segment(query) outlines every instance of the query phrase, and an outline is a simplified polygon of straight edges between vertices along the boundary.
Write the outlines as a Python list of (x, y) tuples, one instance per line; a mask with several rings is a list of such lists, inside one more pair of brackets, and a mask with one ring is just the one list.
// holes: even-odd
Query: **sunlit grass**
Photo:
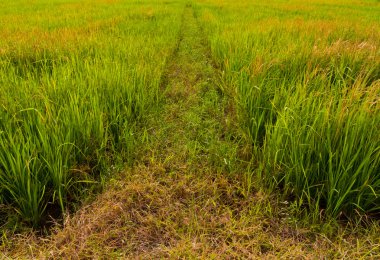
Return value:
[(306, 3), (299, 1), (268, 1), (264, 3), (256, 1), (201, 1), (197, 8), (197, 12), (207, 33), (213, 56), (222, 69), (225, 90), (235, 94), (237, 104), (240, 108), (241, 127), (245, 130), (253, 146), (253, 163), (256, 167), (253, 178), (248, 178), (250, 182), (260, 183), (285, 195), (284, 199), (292, 198), (301, 207), (308, 207), (318, 219), (322, 216), (337, 217), (341, 215), (350, 216), (360, 213), (379, 214), (380, 176), (380, 35), (380, 3), (375, 1), (310, 1)]
[(78, 199), (85, 184), (90, 183), (107, 173), (107, 168), (118, 159), (129, 160), (131, 151), (135, 148), (136, 122), (143, 123), (144, 118), (160, 99), (160, 85), (167, 59), (174, 49), (180, 22), (180, 3), (164, 4), (160, 1), (142, 4), (137, 9), (134, 1), (41, 1), (28, 4), (24, 1), (14, 1), (1, 5), (0, 19), (4, 25), (0, 30), (0, 185), (1, 203), (11, 205), (24, 221), (37, 226), (44, 223), (50, 214), (54, 215), (56, 211), (64, 212), (68, 204)]

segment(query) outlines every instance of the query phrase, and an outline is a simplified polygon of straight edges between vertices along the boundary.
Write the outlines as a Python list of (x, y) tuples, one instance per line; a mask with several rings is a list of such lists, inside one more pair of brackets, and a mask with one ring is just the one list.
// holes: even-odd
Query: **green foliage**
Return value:
[(377, 3), (350, 1), (339, 1), (327, 2), (315, 0), (305, 4), (299, 1), (272, 1), (263, 3), (255, 1), (218, 1), (208, 0), (197, 5), (197, 12), (208, 35), (213, 56), (224, 72), (223, 78), (226, 91), (234, 92), (239, 111), (241, 127), (246, 131), (253, 146), (253, 162), (257, 165), (255, 178), (273, 191), (278, 190), (287, 198), (296, 198), (298, 207), (307, 207), (319, 216), (337, 217), (341, 215), (352, 216), (358, 213), (379, 213), (380, 180), (380, 80), (380, 65), (379, 52), (380, 46), (379, 21), (380, 7)]
[[(36, 227), (45, 222), (48, 215), (65, 212), (69, 203), (77, 200), (85, 186), (95, 182), (105, 173), (104, 167), (115, 163), (116, 157), (126, 160), (130, 160), (130, 153), (134, 149), (136, 124), (144, 123), (144, 118), (156, 105), (161, 96), (160, 85), (167, 58), (173, 51), (179, 29), (181, 4), (163, 5), (160, 1), (142, 6), (137, 10), (132, 1), (111, 2), (99, 1), (85, 1), (78, 3), (58, 1), (38, 1), (28, 7), (23, 6), (23, 0), (2, 5), (1, 18), (18, 21), (17, 29), (12, 22), (0, 30), (3, 36), (12, 31), (12, 37), (0, 37), (0, 189), (1, 203), (11, 205), (24, 221)], [(16, 20), (21, 15), (27, 19)]]

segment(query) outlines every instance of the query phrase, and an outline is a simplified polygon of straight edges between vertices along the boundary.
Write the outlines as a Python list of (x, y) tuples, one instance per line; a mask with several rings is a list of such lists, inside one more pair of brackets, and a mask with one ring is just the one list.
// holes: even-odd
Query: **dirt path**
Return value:
[[(257, 194), (244, 196), (242, 190), (242, 164), (236, 159), (240, 149), (237, 140), (232, 102), (218, 91), (216, 78), (217, 72), (212, 65), (205, 42), (191, 6), (187, 6), (184, 11), (182, 27), (177, 50), (168, 66), (168, 71), (163, 90), (166, 96), (162, 111), (152, 116), (149, 123), (149, 139), (138, 152), (135, 166), (120, 174), (93, 203), (85, 207), (68, 219), (63, 228), (58, 230), (48, 239), (31, 244), (34, 239), (24, 240), (30, 247), (27, 253), (29, 257), (68, 258), (173, 258), (218, 258), (278, 256), (287, 257), (316, 256), (309, 250), (317, 245), (323, 250), (323, 243), (314, 244), (298, 231), (292, 230), (264, 217), (271, 209), (268, 200)], [(25, 257), (25, 249), (15, 253), (12, 257)]]

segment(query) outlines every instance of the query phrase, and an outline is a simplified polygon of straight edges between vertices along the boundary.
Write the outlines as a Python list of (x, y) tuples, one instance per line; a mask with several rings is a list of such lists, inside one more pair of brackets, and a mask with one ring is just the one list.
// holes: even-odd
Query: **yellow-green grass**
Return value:
[(212, 55), (223, 72), (223, 90), (236, 98), (242, 126), (253, 146), (252, 161), (254, 170), (247, 174), (248, 185), (262, 184), (283, 194), (303, 213), (306, 207), (317, 221), (325, 217), (352, 216), (358, 214), (378, 214), (380, 209), (380, 1), (324, 0), (300, 1), (234, 1), (198, 0), (197, 13), (210, 44)]
[(89, 188), (89, 184), (99, 180), (109, 174), (110, 166), (120, 160), (130, 160), (132, 151), (137, 142), (135, 136), (139, 135), (136, 125), (144, 123), (144, 117), (151, 109), (156, 108), (160, 95), (160, 85), (167, 59), (175, 49), (183, 3), (179, 2), (149, 1), (114, 1), (98, 0), (92, 1), (47, 0), (25, 1), (18, 0), (0, 3), (0, 194), (0, 203), (18, 214), (21, 220), (37, 226), (46, 222), (49, 216), (64, 212), (69, 204), (74, 201)]

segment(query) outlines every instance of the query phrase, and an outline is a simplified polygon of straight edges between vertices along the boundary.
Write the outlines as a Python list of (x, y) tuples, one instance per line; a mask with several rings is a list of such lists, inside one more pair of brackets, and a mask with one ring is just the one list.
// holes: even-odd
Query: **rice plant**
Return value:
[(380, 4), (373, 1), (332, 1), (315, 0), (305, 3), (297, 0), (260, 2), (256, 1), (225, 1), (207, 0), (197, 4), (197, 12), (207, 33), (213, 56), (222, 69), (226, 90), (235, 93), (236, 103), (240, 109), (240, 124), (249, 137), (252, 144), (255, 181), (274, 191), (284, 194), (284, 199), (298, 200), (298, 205), (314, 210), (316, 215), (334, 217), (362, 214), (378, 214), (380, 210), (380, 72)]
[(137, 124), (144, 124), (144, 119), (151, 109), (155, 109), (161, 96), (160, 85), (167, 58), (173, 52), (179, 28), (182, 3), (164, 4), (158, 1), (136, 7), (134, 1), (52, 1), (40, 0), (27, 5), (22, 0), (1, 4), (0, 19), (3, 23), (0, 33), (0, 203), (12, 206), (22, 220), (36, 227), (45, 223), (49, 216), (58, 211), (64, 213), (70, 203), (78, 200), (85, 186), (95, 182), (118, 157), (128, 161), (136, 142)]

